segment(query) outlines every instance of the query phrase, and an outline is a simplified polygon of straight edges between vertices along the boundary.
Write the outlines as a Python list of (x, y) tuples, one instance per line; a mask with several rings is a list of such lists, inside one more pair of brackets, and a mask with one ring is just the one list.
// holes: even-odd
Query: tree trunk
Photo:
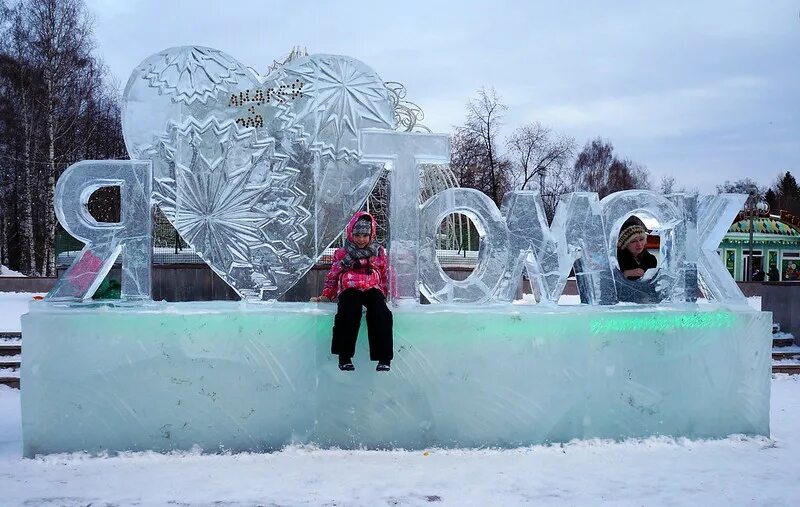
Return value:
[[(27, 275), (37, 275), (35, 257), (31, 186), (31, 141), (32, 131), (30, 117), (25, 106), (26, 111), (23, 115), (23, 164), (21, 182), (19, 190), (19, 212), (20, 250), (20, 267), (22, 272)], [(23, 103), (27, 100), (23, 94)]]
[(7, 237), (8, 237), (6, 225), (7, 221), (4, 213), (0, 213), (0, 265), (9, 266), (8, 251), (8, 244)]
[(47, 92), (47, 131), (48, 153), (46, 186), (44, 203), (45, 211), (45, 235), (46, 241), (43, 262), (45, 269), (42, 270), (46, 276), (56, 276), (55, 267), (55, 240), (56, 224), (53, 203), (56, 172), (55, 153), (55, 119), (53, 89), (53, 80), (49, 77), (46, 82)]

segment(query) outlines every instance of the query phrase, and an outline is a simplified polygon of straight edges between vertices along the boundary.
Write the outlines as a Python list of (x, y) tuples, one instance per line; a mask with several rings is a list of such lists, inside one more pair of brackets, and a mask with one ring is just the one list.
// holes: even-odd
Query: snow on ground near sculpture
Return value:
[[(589, 505), (603, 502), (613, 505), (792, 505), (800, 491), (800, 485), (792, 476), (800, 451), (800, 378), (777, 374), (772, 381), (771, 439), (734, 437), (721, 440), (697, 441), (652, 438), (620, 442), (580, 441), (561, 446), (539, 446), (508, 450), (346, 451), (293, 446), (273, 454), (203, 455), (183, 452), (166, 455), (148, 452), (125, 454), (117, 457), (91, 458), (82, 454), (56, 455), (34, 460), (21, 460), (20, 392), (0, 385), (0, 486), (4, 505), (83, 505), (91, 503), (164, 505), (170, 503), (247, 505), (269, 503), (285, 505), (311, 504), (368, 505), (382, 504), (417, 505), (513, 505), (527, 502), (539, 505)], [(19, 320), (33, 294), (4, 293), (0, 295), (0, 330), (19, 329)], [(576, 298), (564, 297), (561, 303), (574, 303)]]
[(17, 271), (12, 270), (6, 266), (4, 265), (0, 265), (0, 277), (23, 277), (27, 276)]
[(20, 316), (28, 312), (28, 307), (30, 302), (34, 296), (42, 296), (45, 294), (31, 293), (0, 292), (0, 332), (21, 332), (21, 326)]
[(0, 487), (5, 505), (170, 504), (212, 505), (217, 502), (227, 505), (429, 505), (597, 505), (792, 505), (800, 492), (800, 484), (793, 475), (800, 452), (800, 377), (776, 375), (772, 382), (772, 439), (733, 436), (723, 440), (695, 441), (652, 438), (620, 442), (582, 441), (560, 446), (539, 446), (510, 450), (344, 451), (292, 446), (273, 454), (203, 455), (195, 453), (158, 454), (149, 452), (94, 458), (80, 454), (57, 455), (31, 460), (21, 460), (19, 392), (0, 386)]

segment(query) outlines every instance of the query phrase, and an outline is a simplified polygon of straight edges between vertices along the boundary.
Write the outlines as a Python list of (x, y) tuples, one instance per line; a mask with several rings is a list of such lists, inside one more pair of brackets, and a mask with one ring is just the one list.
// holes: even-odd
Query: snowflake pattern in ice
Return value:
[(143, 68), (142, 76), (149, 81), (151, 87), (157, 88), (161, 93), (173, 96), (175, 100), (188, 104), (198, 100), (204, 103), (209, 99), (215, 97), (220, 91), (225, 92), (239, 81), (244, 74), (237, 62), (220, 51), (208, 48), (192, 47), (185, 51), (167, 50), (160, 54), (161, 58)]
[[(277, 73), (279, 82), (291, 82), (297, 80), (311, 84), (303, 91), (313, 98), (296, 108), (288, 107), (284, 109), (290, 128), (302, 127), (314, 141), (312, 148), (319, 148), (322, 154), (336, 157), (345, 156), (354, 157), (358, 155), (357, 133), (359, 128), (370, 126), (393, 125), (393, 110), (386, 108), (389, 98), (386, 87), (376, 74), (357, 61), (329, 55), (320, 55), (315, 58), (300, 58), (289, 63)], [(375, 125), (363, 125), (370, 122)]]
[(327, 246), (340, 234), (353, 212), (360, 208), (380, 175), (381, 165), (359, 163), (358, 131), (364, 128), (392, 129), (392, 107), (384, 83), (372, 69), (352, 58), (328, 55), (314, 55), (296, 58), (263, 79), (225, 53), (208, 48), (184, 47), (165, 50), (145, 60), (132, 75), (126, 87), (123, 114), (123, 131), (131, 158), (152, 160), (156, 202), (184, 239), (242, 297), (250, 300), (277, 299), (311, 268)]

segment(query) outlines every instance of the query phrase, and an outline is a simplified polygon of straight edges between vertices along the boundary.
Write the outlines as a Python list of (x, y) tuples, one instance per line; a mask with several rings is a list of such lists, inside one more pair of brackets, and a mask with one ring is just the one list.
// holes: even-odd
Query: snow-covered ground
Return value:
[(17, 332), (21, 331), (21, 327), (20, 316), (28, 312), (29, 302), (36, 296), (42, 296), (45, 294), (27, 293), (18, 293), (0, 292), (0, 332), (4, 331), (9, 332)]
[(48, 456), (36, 459), (21, 459), (19, 392), (0, 386), (0, 504), (5, 505), (342, 505), (633, 505), (674, 506), (697, 505), (744, 505), (795, 506), (800, 496), (798, 461), (800, 457), (800, 377), (776, 375), (772, 383), (772, 438), (733, 436), (723, 440), (695, 441), (655, 438), (619, 442), (593, 441), (507, 450), (345, 451), (293, 446), (276, 453), (225, 455), (133, 453), (112, 457), (90, 457), (82, 454)]
[[(55, 455), (32, 459), (21, 459), (20, 392), (0, 385), (0, 505), (46, 505), (50, 506), (107, 505), (517, 505), (746, 505), (794, 506), (800, 496), (800, 376), (775, 375), (772, 383), (771, 438), (734, 436), (721, 440), (696, 441), (653, 438), (620, 442), (582, 441), (560, 445), (501, 450), (344, 451), (295, 446), (270, 454), (204, 455), (196, 451), (170, 454), (132, 453), (111, 457), (91, 457), (83, 454)], [(34, 294), (2, 294), (0, 298), (0, 330), (19, 330), (19, 318)], [(575, 304), (574, 298), (567, 298), (562, 303)]]
[(0, 277), (22, 277), (26, 276), (19, 272), (11, 270), (11, 269), (4, 265), (0, 265)]

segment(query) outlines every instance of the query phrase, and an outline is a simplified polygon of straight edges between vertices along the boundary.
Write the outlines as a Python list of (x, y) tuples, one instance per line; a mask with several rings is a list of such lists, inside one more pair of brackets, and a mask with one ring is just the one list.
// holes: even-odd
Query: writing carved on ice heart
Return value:
[(358, 130), (365, 128), (392, 129), (393, 110), (385, 84), (373, 70), (353, 58), (328, 55), (304, 56), (291, 60), (263, 78), (221, 51), (197, 47), (177, 47), (152, 55), (134, 70), (124, 92), (123, 131), (130, 158), (152, 160), (154, 176), (154, 195), (157, 205), (187, 243), (246, 300), (276, 299), (305, 274), (343, 229), (350, 216), (362, 206), (380, 175), (381, 165), (359, 163)]

